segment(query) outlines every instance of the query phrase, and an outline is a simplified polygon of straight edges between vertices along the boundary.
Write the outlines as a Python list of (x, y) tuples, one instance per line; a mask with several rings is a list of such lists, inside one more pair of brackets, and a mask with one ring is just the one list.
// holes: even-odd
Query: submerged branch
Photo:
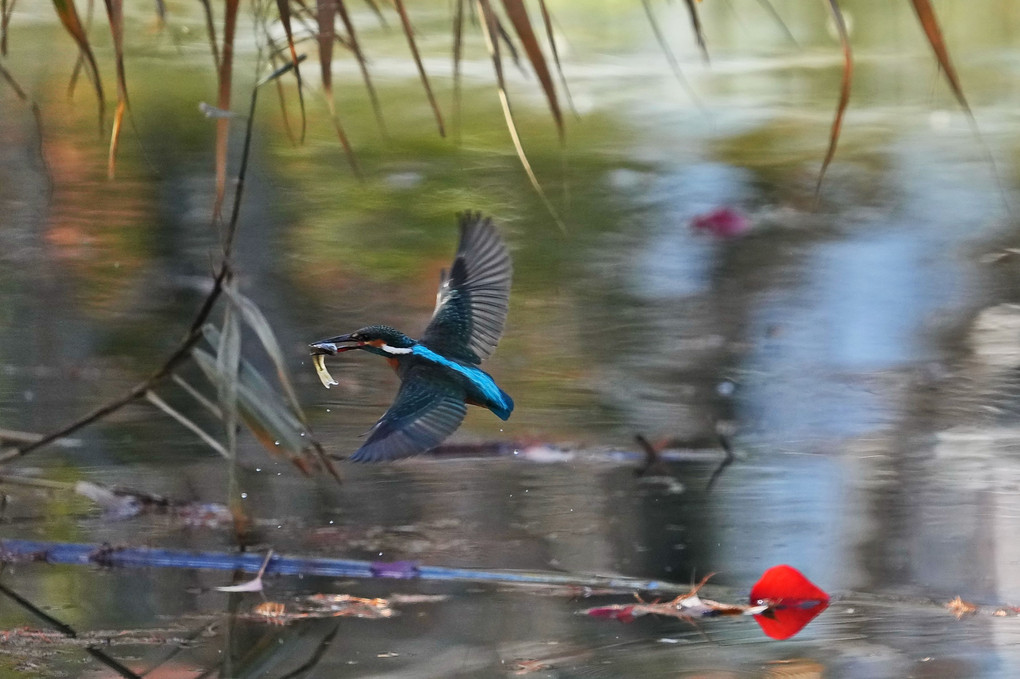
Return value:
[[(622, 576), (570, 574), (540, 571), (481, 570), (422, 565), (412, 562), (383, 563), (349, 559), (284, 556), (274, 554), (265, 567), (265, 574), (309, 576), (404, 579), (413, 578), (438, 581), (504, 583), (527, 586), (551, 586), (604, 589), (631, 592), (638, 590), (653, 592), (686, 592), (690, 585)], [(0, 562), (44, 561), (50, 563), (140, 568), (162, 567), (219, 570), (236, 570), (257, 574), (263, 566), (264, 557), (258, 553), (190, 552), (182, 550), (126, 547), (113, 549), (107, 545), (63, 543), (22, 540), (1, 540), (0, 545)]]

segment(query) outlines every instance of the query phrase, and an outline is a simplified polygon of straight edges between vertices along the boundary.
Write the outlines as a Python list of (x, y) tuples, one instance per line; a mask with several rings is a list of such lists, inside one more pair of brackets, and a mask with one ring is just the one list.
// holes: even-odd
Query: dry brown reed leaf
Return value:
[(430, 105), (436, 119), (440, 136), (445, 136), (445, 128), (441, 113), (430, 85), (415, 41), (413, 28), (402, 0), (393, 0), (394, 5), (400, 17), (403, 29), (408, 41), (409, 46)]
[(99, 128), (102, 133), (105, 114), (105, 100), (99, 70), (88, 37), (80, 19), (73, 0), (52, 0), (62, 24), (78, 45), (81, 59), (87, 74), (94, 87), (97, 97), (99, 116)]
[(839, 36), (844, 58), (840, 95), (834, 119), (830, 129), (829, 145), (821, 167), (816, 185), (816, 197), (819, 193), (826, 171), (835, 154), (846, 109), (849, 103), (854, 65), (847, 27), (837, 0), (829, 0), (829, 7)]

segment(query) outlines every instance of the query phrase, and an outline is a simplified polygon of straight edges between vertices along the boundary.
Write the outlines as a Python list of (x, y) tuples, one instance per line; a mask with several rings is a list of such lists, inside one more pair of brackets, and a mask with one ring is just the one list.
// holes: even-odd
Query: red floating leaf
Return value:
[(741, 235), (750, 229), (752, 225), (750, 220), (743, 214), (734, 208), (723, 207), (694, 217), (691, 222), (692, 228), (710, 233), (718, 238), (733, 238)]
[(830, 600), (828, 594), (816, 586), (797, 570), (787, 565), (781, 565), (769, 568), (751, 590), (750, 601), (752, 605), (768, 604), (768, 610), (754, 617), (768, 637), (776, 639), (786, 639), (792, 637), (828, 606)]

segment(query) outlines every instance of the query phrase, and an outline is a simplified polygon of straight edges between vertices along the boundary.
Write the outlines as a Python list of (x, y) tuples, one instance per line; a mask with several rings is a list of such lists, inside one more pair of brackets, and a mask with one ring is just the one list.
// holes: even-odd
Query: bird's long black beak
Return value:
[(309, 346), (311, 356), (322, 355), (335, 355), (342, 352), (359, 348), (363, 344), (350, 339), (350, 335), (343, 335), (315, 342), (312, 342)]

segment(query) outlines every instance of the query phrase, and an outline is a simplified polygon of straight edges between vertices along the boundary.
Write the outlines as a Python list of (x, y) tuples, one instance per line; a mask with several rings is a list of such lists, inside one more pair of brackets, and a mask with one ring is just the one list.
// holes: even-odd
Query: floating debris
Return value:
[(389, 600), (381, 598), (363, 598), (345, 594), (317, 594), (304, 597), (289, 605), (274, 601), (264, 601), (255, 606), (247, 617), (252, 620), (271, 623), (277, 625), (284, 625), (303, 620), (343, 617), (352, 617), (368, 619), (380, 619), (394, 617), (398, 613), (392, 608)]
[(645, 602), (639, 598), (636, 604), (602, 606), (588, 609), (583, 612), (589, 616), (610, 618), (631, 623), (635, 618), (647, 615), (656, 615), (686, 619), (730, 615), (758, 614), (768, 609), (767, 605), (750, 606), (725, 604), (708, 599), (703, 599), (696, 594), (714, 574), (710, 574), (705, 577), (687, 593), (666, 602)]
[(665, 616), (688, 620), (720, 616), (753, 615), (766, 634), (774, 639), (786, 639), (797, 633), (828, 606), (830, 597), (791, 566), (780, 565), (768, 569), (752, 589), (749, 605), (727, 604), (700, 597), (697, 593), (707, 582), (711, 575), (705, 577), (687, 593), (665, 602), (645, 602), (639, 598), (637, 604), (622, 604), (594, 607), (582, 612), (587, 615), (618, 620), (626, 623), (645, 615)]
[(317, 594), (302, 598), (302, 604), (303, 612), (309, 617), (352, 617), (376, 619), (393, 617), (396, 613), (387, 599), (379, 598), (368, 599), (345, 594)]
[(957, 596), (945, 604), (945, 607), (959, 620), (967, 616), (973, 615), (979, 611), (978, 606), (972, 603), (962, 600), (961, 596)]

